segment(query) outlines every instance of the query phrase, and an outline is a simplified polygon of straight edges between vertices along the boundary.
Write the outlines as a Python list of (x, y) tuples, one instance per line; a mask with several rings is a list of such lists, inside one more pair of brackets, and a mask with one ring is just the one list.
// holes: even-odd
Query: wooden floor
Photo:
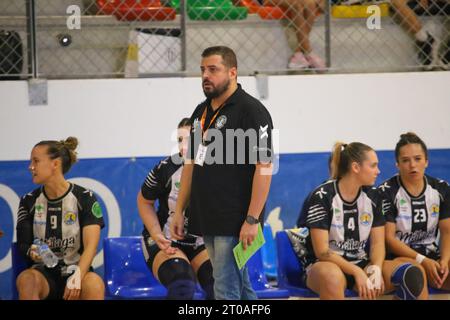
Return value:
[[(450, 300), (450, 294), (434, 294), (429, 296), (429, 300)], [(319, 298), (312, 298), (294, 297), (289, 297), (288, 301), (289, 300), (319, 300)], [(390, 295), (384, 295), (378, 298), (380, 299), (377, 300), (392, 300), (394, 296)], [(346, 300), (357, 300), (360, 298), (346, 298)]]

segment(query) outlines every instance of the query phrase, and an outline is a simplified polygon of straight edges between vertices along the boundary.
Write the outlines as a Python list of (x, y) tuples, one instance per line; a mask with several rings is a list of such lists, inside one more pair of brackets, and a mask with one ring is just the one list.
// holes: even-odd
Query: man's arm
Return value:
[[(270, 188), (271, 181), (272, 163), (266, 164), (257, 163), (256, 166), (252, 184), (252, 190), (250, 203), (247, 215), (251, 216), (258, 219), (262, 211), (266, 201)], [(242, 225), (239, 237), (242, 242), (244, 250), (253, 242), (257, 235), (258, 230), (257, 225), (251, 225), (244, 221), (243, 225)]]
[(192, 162), (184, 164), (181, 177), (180, 184), (180, 189), (177, 200), (176, 207), (172, 222), (170, 228), (171, 235), (174, 239), (179, 240), (184, 238), (184, 211), (186, 208), (190, 198), (191, 190), (192, 177), (194, 165)]
[(273, 165), (271, 163), (265, 164), (257, 163), (256, 166), (252, 184), (252, 190), (251, 199), (248, 211), (248, 215), (250, 215), (258, 219), (262, 211), (267, 199), (270, 187), (272, 176), (271, 174)]

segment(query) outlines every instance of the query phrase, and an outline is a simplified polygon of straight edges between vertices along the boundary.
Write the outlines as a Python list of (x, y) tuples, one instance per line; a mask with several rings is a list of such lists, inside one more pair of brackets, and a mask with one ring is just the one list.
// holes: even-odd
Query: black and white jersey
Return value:
[[(308, 209), (308, 204), (309, 198), (313, 195), (313, 191), (311, 192), (310, 192), (304, 200), (304, 201), (300, 210), (299, 215), (297, 219), (296, 224), (297, 227), (301, 227), (306, 225), (306, 220)], [(324, 184), (332, 180), (330, 179), (329, 179), (321, 183)]]
[(90, 225), (96, 224), (103, 228), (104, 222), (102, 214), (102, 210), (93, 192), (75, 184), (70, 184), (68, 191), (62, 196), (56, 199), (48, 199), (43, 186), (23, 196), (20, 202), (17, 221), (17, 239), (19, 247), (22, 253), (25, 254), (32, 244), (33, 240), (37, 238), (46, 242), (59, 259), (61, 264), (69, 265), (78, 264), (81, 255), (83, 251), (83, 227)]
[(407, 244), (414, 249), (420, 251), (424, 254), (437, 251), (436, 239), (437, 237), (439, 220), (445, 219), (450, 217), (450, 197), (449, 186), (447, 182), (428, 176), (424, 176), (424, 189), (419, 196), (413, 197), (402, 184), (400, 176), (396, 175), (381, 184), (378, 189), (382, 199), (383, 214), (385, 215), (386, 221), (391, 222), (396, 224), (396, 238)]
[[(170, 221), (169, 217), (171, 213), (175, 212), (176, 204), (179, 192), (182, 169), (183, 168), (181, 161), (177, 161), (178, 164), (174, 163), (173, 159), (180, 160), (179, 155), (173, 155), (162, 160), (150, 171), (141, 187), (141, 192), (144, 198), (148, 200), (158, 200), (158, 208), (157, 212), (159, 224), (164, 231), (165, 236), (170, 240), (169, 225)], [(150, 236), (149, 232), (144, 225), (143, 236), (149, 237)]]
[(312, 193), (308, 201), (305, 223), (305, 226), (311, 229), (323, 229), (329, 231), (329, 248), (334, 252), (342, 256), (347, 260), (353, 263), (357, 263), (363, 260), (369, 260), (365, 249), (369, 238), (370, 232), (373, 227), (383, 226), (385, 221), (382, 215), (377, 189), (368, 187), (361, 188), (359, 193), (355, 200), (351, 203), (344, 201), (339, 192), (337, 185), (337, 180), (331, 180), (317, 187)]

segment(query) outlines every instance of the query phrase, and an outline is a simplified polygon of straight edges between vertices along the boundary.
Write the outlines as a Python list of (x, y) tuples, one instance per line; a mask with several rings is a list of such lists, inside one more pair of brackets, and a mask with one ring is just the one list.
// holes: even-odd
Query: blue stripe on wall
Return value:
[[(142, 228), (136, 205), (136, 196), (147, 173), (161, 158), (157, 157), (145, 158), (87, 159), (78, 161), (66, 178), (85, 177), (99, 181), (110, 189), (119, 205), (121, 220), (121, 235), (139, 235)], [(285, 228), (293, 227), (295, 223), (305, 196), (316, 186), (328, 177), (327, 165), (329, 153), (310, 153), (306, 154), (281, 154), (279, 160), (279, 172), (273, 177), (271, 189), (266, 208), (266, 216), (272, 209), (280, 207), (281, 211), (280, 218)], [(0, 183), (12, 189), (19, 197), (37, 187), (32, 184), (27, 168), (29, 161), (0, 161)], [(13, 235), (13, 217), (16, 213), (17, 207), (12, 213), (4, 197), (0, 196), (0, 227), (5, 233), (4, 237), (0, 239), (0, 261), (10, 265), (10, 261), (6, 261)], [(430, 164), (427, 174), (450, 181), (450, 148), (440, 150), (430, 150)], [(379, 151), (378, 154), (381, 172), (377, 184), (396, 173), (393, 151)], [(9, 269), (0, 273), (0, 297), (4, 299), (11, 299), (12, 271)], [(110, 221), (105, 209), (106, 205), (103, 199), (99, 196), (107, 226), (102, 230), (102, 237), (107, 237)], [(98, 271), (102, 275), (101, 267)]]

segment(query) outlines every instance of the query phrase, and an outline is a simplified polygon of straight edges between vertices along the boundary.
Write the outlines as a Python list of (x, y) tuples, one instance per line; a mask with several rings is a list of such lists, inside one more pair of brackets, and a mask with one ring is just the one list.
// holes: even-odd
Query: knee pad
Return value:
[(422, 291), (424, 287), (424, 279), (421, 270), (417, 267), (409, 263), (406, 263), (399, 266), (393, 273), (391, 277), (391, 283), (395, 286), (396, 290), (394, 295), (402, 300), (416, 300)]
[(166, 286), (168, 291), (166, 299), (170, 300), (192, 300), (194, 297), (196, 286), (194, 281), (190, 280), (175, 280), (174, 282), (173, 282)]
[(210, 260), (206, 260), (200, 267), (197, 272), (197, 277), (200, 284), (203, 290), (205, 291), (207, 300), (214, 300), (214, 280), (212, 272), (213, 271), (212, 266)]
[(162, 263), (158, 271), (158, 277), (161, 282), (168, 290), (167, 299), (174, 300), (190, 300), (194, 298), (196, 284), (195, 281), (195, 275), (191, 265), (186, 260), (178, 258), (170, 259)]

